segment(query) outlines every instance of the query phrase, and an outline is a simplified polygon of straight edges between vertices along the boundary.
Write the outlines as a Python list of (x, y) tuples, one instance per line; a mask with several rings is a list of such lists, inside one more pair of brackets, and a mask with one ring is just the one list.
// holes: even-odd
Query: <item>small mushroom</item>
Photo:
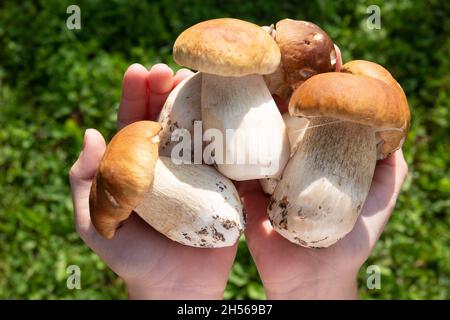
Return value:
[(287, 19), (283, 19), (276, 23), (274, 38), (280, 49), (281, 55), (281, 63), (275, 72), (264, 76), (271, 93), (279, 96), (288, 101), (293, 91), (305, 81), (312, 76), (321, 73), (334, 71), (336, 63), (336, 52), (333, 42), (326, 32), (316, 25), (310, 22)]
[(108, 145), (97, 172), (91, 190), (89, 202), (92, 221), (97, 231), (104, 237), (109, 239), (113, 237), (120, 223), (128, 218), (133, 211), (155, 229), (169, 238), (183, 244), (196, 247), (223, 247), (233, 245), (238, 239), (244, 227), (244, 220), (241, 202), (232, 182), (208, 165), (174, 164), (170, 158), (158, 157), (159, 133), (161, 128), (158, 123), (149, 121), (140, 121), (125, 127), (116, 134)]
[[(159, 134), (160, 142), (159, 155), (167, 157), (171, 157), (173, 148), (178, 144), (180, 140), (184, 139), (183, 133), (189, 134), (191, 141), (191, 151), (193, 152), (195, 147), (194, 142), (194, 123), (201, 120), (201, 73), (197, 72), (179, 83), (169, 95), (160, 113), (158, 120), (162, 128)], [(186, 129), (184, 132), (179, 129)]]
[(285, 166), (289, 153), (289, 146), (284, 123), (275, 103), (265, 83), (262, 75), (274, 72), (280, 62), (280, 52), (276, 43), (266, 31), (254, 24), (237, 19), (223, 18), (201, 22), (185, 30), (176, 40), (173, 50), (174, 60), (179, 64), (202, 72), (202, 95), (201, 100), (203, 130), (216, 129), (222, 134), (223, 140), (219, 144), (222, 150), (215, 150), (214, 160), (218, 170), (226, 176), (238, 181), (277, 176)]
[(304, 82), (292, 95), (289, 106), (290, 115), (309, 118), (309, 124), (294, 156), (290, 159), (272, 196), (268, 211), (272, 224), (276, 231), (292, 242), (308, 247), (328, 247), (336, 242), (352, 230), (366, 199), (372, 181), (376, 160), (384, 158), (401, 147), (408, 130), (410, 121), (409, 107), (402, 89), (386, 69), (376, 64), (363, 61), (354, 61), (343, 66), (344, 73), (333, 72), (316, 75)]

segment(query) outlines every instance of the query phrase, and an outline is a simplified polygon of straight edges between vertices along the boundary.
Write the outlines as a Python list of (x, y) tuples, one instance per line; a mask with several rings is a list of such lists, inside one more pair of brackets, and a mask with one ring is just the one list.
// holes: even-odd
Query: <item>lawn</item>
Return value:
[[(363, 59), (375, 61), (387, 67), (402, 85), (407, 95), (412, 113), (412, 125), (404, 149), (410, 173), (394, 212), (371, 257), (359, 274), (360, 298), (375, 299), (450, 299), (450, 6), (448, 1), (301, 1), (211, 1), (175, 0), (148, 1), (130, 0), (98, 1), (65, 1), (55, 0), (29, 1), (1, 0), (0, 8), (0, 298), (55, 299), (92, 299), (127, 298), (123, 284), (94, 253), (83, 244), (74, 230), (73, 213), (67, 174), (81, 147), (83, 133), (86, 128), (96, 127), (109, 139), (114, 133), (122, 76), (128, 65), (137, 62), (149, 67), (154, 63), (163, 62), (177, 68), (171, 57), (172, 44), (179, 33), (194, 23), (211, 18), (229, 16), (267, 25), (286, 17), (312, 21), (326, 30), (342, 50), (344, 61)], [(226, 298), (265, 298), (256, 269), (242, 238), (226, 291)], [(66, 286), (66, 267), (77, 264), (82, 269), (82, 290), (69, 290)], [(366, 286), (366, 266), (377, 264), (382, 270), (381, 290), (369, 290)], [(81, 9), (81, 30), (69, 30), (66, 26), (66, 7), (76, 3)], [(367, 28), (367, 7), (374, 4), (381, 8), (381, 29)]]

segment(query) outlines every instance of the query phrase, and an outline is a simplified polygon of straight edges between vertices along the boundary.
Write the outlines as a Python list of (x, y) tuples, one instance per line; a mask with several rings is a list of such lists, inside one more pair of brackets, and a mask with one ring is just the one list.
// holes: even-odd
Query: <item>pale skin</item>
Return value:
[[(399, 150), (385, 160), (378, 162), (369, 195), (356, 225), (352, 232), (332, 247), (325, 249), (308, 249), (293, 244), (276, 233), (271, 227), (266, 214), (268, 198), (262, 191), (257, 180), (238, 183), (238, 188), (247, 213), (246, 240), (261, 277), (268, 299), (357, 299), (356, 275), (360, 267), (369, 256), (393, 210), (397, 198), (408, 171), (402, 152)], [(235, 257), (237, 246), (218, 249), (193, 248), (173, 242), (157, 232), (134, 214), (123, 223), (112, 240), (105, 240), (96, 231), (90, 220), (88, 200), (91, 183), (106, 146), (104, 138), (96, 129), (88, 129), (85, 134), (83, 150), (70, 171), (70, 180), (75, 211), (75, 222), (77, 231), (86, 244), (104, 260), (112, 270), (126, 282), (130, 299), (222, 299), (229, 272)], [(122, 98), (118, 114), (118, 129), (136, 121), (156, 118), (171, 90), (183, 79), (190, 75), (190, 71), (183, 69), (174, 74), (168, 66), (159, 63), (148, 70), (137, 63), (128, 68), (124, 76)], [(281, 111), (285, 111), (286, 106), (280, 100), (276, 99)]]

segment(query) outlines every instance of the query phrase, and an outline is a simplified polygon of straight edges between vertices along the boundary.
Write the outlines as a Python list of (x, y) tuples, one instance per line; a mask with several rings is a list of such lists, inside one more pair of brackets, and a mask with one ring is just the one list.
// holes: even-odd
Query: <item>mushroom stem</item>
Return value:
[(202, 108), (203, 130), (218, 129), (222, 134), (223, 142), (221, 155), (215, 150), (215, 160), (218, 170), (229, 178), (238, 181), (277, 176), (285, 166), (289, 156), (289, 144), (284, 123), (280, 113), (261, 75), (252, 75), (241, 77), (226, 77), (210, 74), (202, 73)]
[(308, 247), (328, 247), (351, 231), (363, 206), (371, 184), (376, 162), (376, 152), (375, 133), (374, 129), (368, 126), (327, 118), (312, 118), (295, 154), (288, 163), (282, 177), (275, 190), (268, 209), (269, 216), (273, 226), (280, 234), (292, 242)]
[(184, 129), (190, 134), (191, 140), (191, 149), (193, 153), (195, 147), (194, 142), (194, 122), (201, 120), (201, 73), (197, 72), (184, 80), (176, 86), (169, 95), (160, 113), (158, 121), (162, 128), (159, 134), (160, 140), (160, 145), (159, 154), (170, 158), (172, 150), (179, 142), (181, 132), (175, 131), (178, 129)]
[(244, 227), (244, 220), (241, 203), (237, 192), (231, 181), (221, 175), (212, 167), (205, 165), (176, 165), (169, 158), (161, 157), (156, 162), (154, 172), (154, 179), (150, 188), (134, 211), (143, 219), (155, 229), (169, 238), (183, 244), (196, 247), (223, 247), (233, 245), (238, 239)]
[[(286, 127), (289, 142), (290, 146), (290, 158), (294, 155), (299, 143), (303, 137), (305, 130), (308, 125), (308, 121), (306, 118), (300, 117), (291, 116), (288, 111), (282, 115), (282, 117)], [(281, 171), (278, 176), (270, 178), (260, 179), (259, 181), (265, 194), (272, 195), (277, 185), (281, 178)]]

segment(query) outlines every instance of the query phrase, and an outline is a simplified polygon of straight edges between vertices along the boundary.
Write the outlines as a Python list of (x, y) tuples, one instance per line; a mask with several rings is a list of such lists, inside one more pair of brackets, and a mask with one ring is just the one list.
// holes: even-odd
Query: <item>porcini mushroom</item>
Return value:
[[(409, 128), (410, 118), (409, 108), (402, 89), (388, 71), (376, 64), (362, 61), (346, 64), (343, 68), (347, 73), (325, 73), (314, 76), (303, 83), (292, 95), (289, 106), (290, 115), (309, 118), (309, 124), (294, 156), (290, 159), (274, 192), (268, 210), (269, 216), (275, 230), (292, 242), (308, 247), (328, 247), (336, 242), (352, 230), (366, 199), (371, 183), (377, 158), (383, 158), (400, 148)], [(357, 74), (352, 74), (352, 70), (358, 70)]]
[(183, 244), (196, 247), (223, 247), (233, 245), (238, 239), (244, 227), (244, 219), (240, 199), (232, 182), (220, 174), (212, 167), (205, 165), (174, 164), (170, 158), (158, 157), (159, 133), (161, 128), (158, 123), (149, 121), (140, 121), (125, 127), (116, 134), (108, 145), (96, 174), (89, 199), (91, 218), (96, 230), (105, 238), (112, 238), (121, 222), (127, 219), (133, 211), (155, 229), (169, 238)]
[(218, 170), (226, 176), (235, 180), (245, 180), (276, 176), (280, 173), (288, 160), (289, 146), (282, 117), (265, 83), (262, 75), (274, 72), (280, 61), (280, 52), (277, 45), (270, 35), (257, 25), (237, 19), (223, 18), (201, 22), (185, 30), (176, 40), (173, 50), (174, 60), (179, 64), (202, 72), (202, 98), (201, 96), (203, 129), (217, 129), (222, 134), (223, 148), (220, 153), (216, 152), (214, 160)]
[(283, 19), (276, 23), (274, 34), (274, 38), (280, 49), (281, 55), (281, 63), (275, 72), (270, 74), (265, 75), (265, 80), (271, 93), (280, 96), (288, 102), (292, 92), (306, 80), (312, 76), (321, 73), (334, 71), (336, 64), (336, 51), (332, 40), (325, 31), (318, 26), (310, 22), (288, 19)]
[[(196, 121), (201, 121), (201, 73), (197, 72), (179, 83), (172, 91), (169, 95), (160, 113), (158, 120), (162, 128), (159, 134), (160, 140), (159, 155), (171, 158), (173, 149), (181, 140), (186, 138), (183, 133), (189, 134), (191, 150), (192, 153), (195, 147), (194, 142), (194, 125)], [(202, 151), (201, 148), (202, 141), (200, 141), (200, 155)], [(184, 128), (186, 132), (179, 130)]]

